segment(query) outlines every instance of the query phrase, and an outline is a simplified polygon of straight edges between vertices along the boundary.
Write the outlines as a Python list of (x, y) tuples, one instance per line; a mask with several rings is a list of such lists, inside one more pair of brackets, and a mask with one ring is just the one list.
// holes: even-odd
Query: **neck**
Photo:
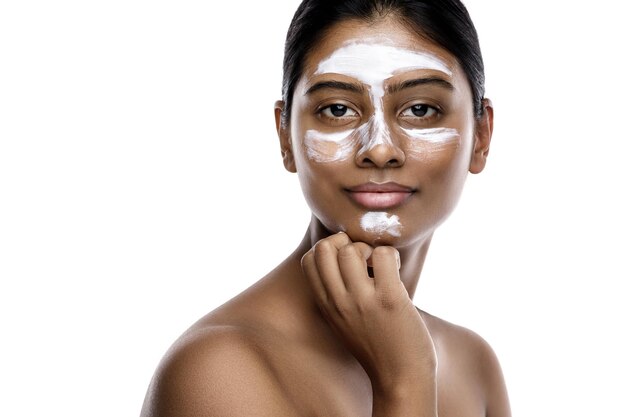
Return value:
[[(432, 233), (425, 237), (414, 242), (406, 246), (397, 247), (400, 254), (401, 264), (400, 275), (401, 279), (405, 286), (410, 297), (413, 298), (425, 260), (432, 237)], [(296, 253), (301, 257), (320, 240), (333, 234), (325, 228), (318, 219), (313, 216), (312, 217), (309, 227)]]

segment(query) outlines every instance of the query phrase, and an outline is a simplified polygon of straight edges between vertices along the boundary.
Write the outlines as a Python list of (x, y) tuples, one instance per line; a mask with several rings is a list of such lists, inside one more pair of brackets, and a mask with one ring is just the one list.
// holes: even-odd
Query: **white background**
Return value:
[[(0, 416), (137, 416), (154, 369), (167, 348), (191, 323), (259, 279), (295, 248), (306, 228), (309, 215), (295, 176), (283, 170), (273, 124), (273, 102), (280, 97), (282, 44), (297, 1), (243, 2), (171, 1), (24, 1), (0, 2)], [(432, 313), (475, 330), (489, 341), (499, 355), (506, 377), (515, 416), (581, 416), (624, 415), (624, 356), (625, 202), (624, 64), (620, 63), (626, 31), (613, 1), (553, 1), (499, 2), (471, 0), (466, 1), (480, 35), (487, 72), (487, 92), (497, 111), (491, 159), (484, 174), (470, 177), (458, 210), (436, 235), (416, 296), (416, 303)]]

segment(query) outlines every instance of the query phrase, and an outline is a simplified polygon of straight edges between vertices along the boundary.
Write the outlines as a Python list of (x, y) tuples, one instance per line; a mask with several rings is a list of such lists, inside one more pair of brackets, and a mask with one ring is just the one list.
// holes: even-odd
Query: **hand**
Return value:
[[(434, 345), (424, 322), (408, 294), (399, 276), (400, 260), (398, 251), (394, 247), (384, 246), (373, 248), (362, 242), (352, 242), (346, 233), (339, 233), (319, 241), (302, 259), (303, 270), (311, 285), (318, 305), (325, 318), (345, 345), (360, 363), (369, 376), (374, 390), (392, 391), (400, 386), (413, 388), (423, 383), (434, 382), (437, 362)], [(368, 261), (372, 265), (374, 279), (368, 276)]]

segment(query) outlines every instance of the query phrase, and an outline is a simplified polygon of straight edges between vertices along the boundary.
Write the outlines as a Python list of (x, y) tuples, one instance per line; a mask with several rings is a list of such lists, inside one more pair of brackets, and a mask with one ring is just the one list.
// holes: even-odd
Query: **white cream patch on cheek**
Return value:
[(385, 212), (367, 212), (361, 219), (360, 223), (363, 230), (381, 236), (379, 235), (387, 234), (396, 237), (400, 237), (402, 226), (397, 215), (390, 215)]
[(460, 135), (456, 129), (443, 127), (441, 128), (415, 129), (408, 129), (402, 128), (402, 131), (410, 137), (409, 144), (407, 147), (409, 153), (419, 156), (424, 156), (424, 154), (438, 151), (453, 146), (458, 146)]
[(437, 70), (452, 76), (452, 71), (445, 63), (435, 56), (424, 52), (416, 52), (379, 43), (362, 43), (352, 42), (338, 49), (330, 56), (319, 64), (315, 74), (337, 73), (353, 77), (370, 87), (370, 96), (374, 112), (370, 119), (357, 130), (360, 146), (359, 155), (380, 144), (391, 143), (389, 130), (385, 122), (383, 109), (384, 81), (399, 72), (420, 69), (428, 69)]
[(307, 157), (318, 162), (334, 162), (348, 159), (352, 152), (355, 146), (354, 129), (345, 131), (332, 133), (326, 133), (313, 130), (309, 130), (305, 132), (304, 140), (304, 144), (307, 150)]

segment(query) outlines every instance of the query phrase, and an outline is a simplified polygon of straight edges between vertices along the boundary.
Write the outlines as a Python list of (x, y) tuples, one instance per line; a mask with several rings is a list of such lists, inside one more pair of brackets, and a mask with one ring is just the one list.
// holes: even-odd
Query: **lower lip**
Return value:
[(384, 209), (393, 207), (401, 204), (411, 196), (412, 192), (349, 192), (349, 194), (354, 201), (368, 209)]

